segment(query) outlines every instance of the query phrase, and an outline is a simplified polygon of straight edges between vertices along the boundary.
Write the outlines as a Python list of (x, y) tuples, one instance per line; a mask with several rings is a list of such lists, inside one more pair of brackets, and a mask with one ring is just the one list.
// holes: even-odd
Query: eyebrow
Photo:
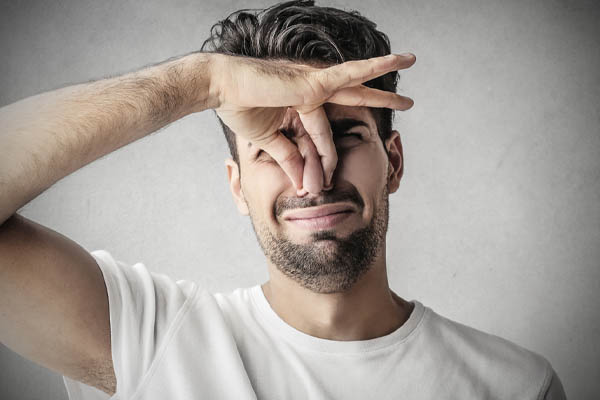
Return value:
[[(369, 125), (364, 121), (356, 119), (350, 118), (344, 118), (330, 121), (330, 124), (333, 135), (338, 135), (347, 131), (354, 127), (359, 126), (363, 126), (369, 128)], [(248, 148), (253, 147), (251, 142), (248, 142)], [(287, 131), (283, 133), (289, 138)]]
[(351, 118), (344, 118), (338, 120), (330, 121), (331, 128), (333, 133), (342, 133), (347, 131), (354, 127), (359, 126), (363, 126), (369, 129), (369, 125), (364, 121)]

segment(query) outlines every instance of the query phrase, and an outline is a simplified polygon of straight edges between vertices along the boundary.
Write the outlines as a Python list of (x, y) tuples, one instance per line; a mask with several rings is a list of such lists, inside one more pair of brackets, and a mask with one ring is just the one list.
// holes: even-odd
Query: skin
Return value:
[[(288, 176), (297, 190), (317, 194), (326, 186), (330, 185), (337, 162), (337, 155), (324, 105), (328, 103), (354, 107), (381, 107), (403, 110), (411, 108), (414, 103), (412, 99), (392, 92), (367, 87), (361, 84), (389, 72), (407, 68), (415, 64), (416, 58), (411, 52), (404, 55), (391, 55), (327, 66), (322, 64), (304, 65), (282, 60), (272, 63), (254, 59), (243, 59), (238, 63), (231, 63), (229, 58), (215, 57), (211, 63), (214, 72), (211, 85), (215, 87), (215, 110), (223, 122), (234, 132), (270, 154)], [(297, 112), (300, 122), (307, 132), (294, 144), (278, 131), (284, 121), (288, 107)]]
[[(385, 265), (380, 255), (386, 252), (379, 241), (364, 240), (364, 244), (376, 243), (368, 263), (340, 264), (340, 250), (353, 235), (376, 222), (376, 226), (387, 226), (387, 219), (372, 218), (380, 208), (375, 199), (387, 199), (384, 185), (385, 162), (367, 161), (375, 174), (366, 179), (363, 170), (339, 165), (337, 178), (332, 179), (338, 160), (324, 103), (353, 107), (384, 107), (405, 111), (414, 105), (412, 99), (390, 92), (368, 88), (360, 84), (383, 74), (409, 67), (416, 61), (414, 55), (395, 55), (352, 61), (325, 68), (214, 54), (193, 53), (117, 77), (67, 87), (29, 97), (0, 109), (0, 148), (5, 150), (0, 160), (0, 317), (0, 341), (9, 348), (36, 363), (111, 394), (117, 389), (112, 359), (108, 295), (105, 282), (94, 258), (74, 241), (18, 214), (17, 210), (70, 173), (189, 114), (212, 108), (233, 131), (274, 157), (275, 163), (251, 164), (247, 148), (241, 151), (246, 172), (242, 181), (237, 168), (228, 169), (234, 197), (239, 198), (240, 212), (250, 215), (269, 256), (280, 247), (274, 237), (292, 246), (305, 246), (312, 259), (330, 261), (321, 266), (342, 266), (341, 271), (365, 273), (327, 276), (325, 267), (312, 281), (301, 274), (290, 280), (286, 274), (291, 264), (280, 262), (270, 266), (271, 280), (262, 288), (273, 308), (294, 327), (316, 336), (347, 340), (379, 336), (404, 323), (406, 304), (387, 289)], [(284, 204), (304, 205), (340, 197), (350, 187), (358, 197), (362, 213), (335, 229), (316, 233), (334, 239), (311, 245), (314, 236), (292, 231), (271, 213), (276, 200), (287, 199)], [(391, 193), (397, 189), (401, 162), (400, 138), (389, 143), (392, 167), (387, 184)], [(291, 141), (278, 131), (284, 121), (296, 135)], [(362, 147), (353, 147), (351, 159), (361, 160)], [(323, 305), (315, 315), (302, 313)], [(378, 177), (379, 187), (374, 191), (372, 177)], [(376, 157), (373, 145), (366, 145)], [(287, 116), (290, 109), (299, 114)], [(289, 311), (302, 304), (298, 312)]]
[[(309, 335), (330, 340), (364, 340), (384, 336), (396, 330), (408, 319), (413, 306), (390, 290), (387, 280), (385, 234), (387, 230), (388, 193), (394, 193), (399, 187), (403, 165), (402, 146), (399, 133), (395, 130), (384, 146), (378, 135), (374, 118), (367, 108), (325, 103), (324, 108), (329, 121), (351, 118), (363, 121), (369, 126), (358, 126), (351, 128), (335, 140), (338, 162), (331, 184), (316, 194), (296, 189), (287, 175), (269, 154), (264, 152), (257, 157), (260, 149), (250, 145), (242, 136), (236, 136), (242, 173), (231, 157), (225, 161), (231, 191), (239, 212), (250, 217), (260, 245), (267, 256), (269, 279), (261, 288), (274, 311), (289, 325)], [(289, 210), (341, 201), (350, 199), (355, 206), (355, 212), (332, 228), (326, 230), (332, 240), (319, 240), (319, 230), (302, 229), (283, 219), (280, 211)], [(291, 277), (284, 256), (273, 257), (278, 245), (276, 239), (300, 246), (317, 259), (324, 261), (316, 277), (299, 268)], [(358, 258), (367, 264), (353, 269), (352, 261), (343, 258), (341, 241), (370, 225), (378, 227), (369, 235), (374, 252)], [(280, 127), (287, 132), (295, 143), (302, 141), (307, 135), (296, 111), (289, 108)], [(336, 263), (340, 266), (338, 273), (326, 273), (324, 268)], [(351, 133), (359, 133), (361, 138), (351, 137)], [(363, 249), (359, 241), (355, 247)], [(357, 277), (356, 269), (361, 270)]]

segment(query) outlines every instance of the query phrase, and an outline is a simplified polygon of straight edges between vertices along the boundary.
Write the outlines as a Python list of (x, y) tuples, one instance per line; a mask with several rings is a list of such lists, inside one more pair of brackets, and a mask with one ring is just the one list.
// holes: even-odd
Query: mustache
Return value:
[(364, 206), (364, 201), (354, 186), (347, 186), (334, 191), (323, 192), (321, 196), (314, 198), (280, 198), (274, 205), (275, 216), (279, 216), (288, 210), (312, 207), (333, 203), (342, 202), (347, 202), (355, 204), (361, 211)]

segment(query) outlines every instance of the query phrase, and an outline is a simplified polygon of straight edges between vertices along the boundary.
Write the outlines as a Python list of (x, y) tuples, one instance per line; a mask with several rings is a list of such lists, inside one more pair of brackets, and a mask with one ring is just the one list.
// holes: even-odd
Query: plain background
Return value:
[[(390, 219), (387, 239), (389, 284), (402, 298), (416, 299), (448, 318), (505, 338), (545, 356), (557, 371), (570, 399), (593, 399), (600, 391), (600, 181), (600, 24), (600, 4), (589, 1), (375, 1), (318, 1), (322, 5), (358, 10), (389, 35), (393, 53), (412, 52), (418, 57), (415, 66), (401, 73), (398, 92), (412, 97), (416, 104), (409, 112), (397, 112), (394, 127), (401, 132), (406, 168), (399, 191), (390, 196)], [(228, 188), (224, 163), (229, 151), (213, 112), (190, 115), (162, 130), (102, 158), (63, 179), (22, 209), (20, 213), (68, 236), (88, 250), (105, 249), (127, 263), (144, 262), (152, 271), (166, 273), (176, 279), (198, 279), (214, 293), (254, 285), (268, 280), (265, 261), (247, 217), (238, 215)], [(0, 71), (0, 105), (70, 84), (116, 75), (199, 49), (212, 24), (239, 8), (271, 6), (267, 1), (108, 1), (3, 1), (0, 11), (1, 54)], [(61, 376), (33, 363), (0, 345), (0, 396), (4, 399), (67, 399)]]

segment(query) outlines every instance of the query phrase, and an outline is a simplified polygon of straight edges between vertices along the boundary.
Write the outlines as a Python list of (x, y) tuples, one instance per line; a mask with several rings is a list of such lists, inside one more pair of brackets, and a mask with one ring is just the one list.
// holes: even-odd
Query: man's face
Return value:
[[(378, 135), (375, 121), (367, 108), (342, 106), (326, 103), (324, 107), (331, 124), (338, 157), (338, 161), (333, 178), (333, 188), (314, 194), (299, 196), (288, 177), (276, 162), (265, 152), (248, 144), (244, 138), (237, 136), (238, 151), (242, 173), (241, 180), (236, 180), (233, 161), (228, 160), (230, 183), (240, 211), (250, 215), (252, 225), (263, 252), (279, 270), (302, 286), (318, 293), (346, 292), (369, 268), (383, 247), (388, 221), (388, 193), (396, 190), (401, 174), (397, 173), (398, 165), (388, 161), (386, 151), (391, 150), (401, 162), (401, 143), (396, 131), (387, 142), (385, 150)], [(348, 209), (338, 221), (326, 227), (307, 224), (289, 219), (292, 214), (308, 207), (320, 206), (325, 204), (342, 206)], [(305, 132), (296, 112), (289, 108), (281, 128), (291, 140)]]

